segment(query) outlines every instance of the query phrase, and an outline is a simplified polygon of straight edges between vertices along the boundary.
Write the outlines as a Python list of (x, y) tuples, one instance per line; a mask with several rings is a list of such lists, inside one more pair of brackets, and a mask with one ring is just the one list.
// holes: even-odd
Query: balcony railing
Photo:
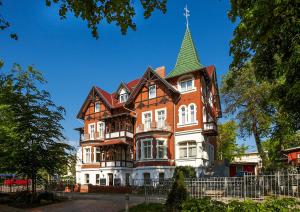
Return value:
[(207, 135), (217, 135), (217, 126), (216, 122), (205, 122), (204, 125), (203, 133)]
[(127, 167), (132, 168), (133, 166), (133, 161), (118, 160), (116, 161), (101, 161), (100, 164), (101, 167)]
[(117, 131), (119, 132), (114, 132), (106, 133), (102, 132), (102, 133), (97, 132), (92, 134), (82, 134), (81, 138), (81, 142), (82, 141), (101, 140), (117, 138), (122, 137), (128, 137), (133, 138), (133, 134), (132, 132), (124, 131)]
[(170, 126), (167, 122), (163, 121), (158, 121), (160, 122), (151, 122), (143, 124), (138, 125), (136, 129), (136, 133), (139, 133), (151, 131), (171, 131), (171, 127)]
[(83, 141), (96, 140), (104, 140), (104, 132), (101, 133), (97, 132), (96, 133), (90, 134), (84, 134)]

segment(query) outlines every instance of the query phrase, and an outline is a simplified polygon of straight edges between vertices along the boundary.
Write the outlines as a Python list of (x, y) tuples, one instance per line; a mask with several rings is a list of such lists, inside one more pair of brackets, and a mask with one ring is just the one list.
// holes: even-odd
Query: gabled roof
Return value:
[(200, 62), (199, 57), (192, 38), (189, 28), (187, 27), (182, 43), (177, 59), (175, 67), (169, 74), (166, 78), (169, 78), (177, 76), (197, 70), (198, 70), (204, 67), (200, 64)]
[[(94, 93), (92, 92), (96, 93), (103, 102), (108, 108), (112, 109), (121, 107), (125, 104), (124, 103), (120, 103), (115, 97), (116, 97), (117, 93), (110, 93), (96, 86), (93, 86), (85, 100), (80, 110), (77, 115), (77, 118), (83, 118), (83, 111), (84, 113), (87, 107), (93, 99), (92, 100), (91, 95)], [(122, 86), (123, 86), (130, 92), (132, 91), (140, 80), (141, 79), (135, 79), (126, 84), (122, 82), (119, 87), (118, 89)]]
[(107, 107), (112, 108), (112, 105), (109, 97), (110, 95), (110, 94), (103, 90), (95, 86), (93, 86), (86, 98), (77, 115), (77, 118), (81, 119), (83, 118), (83, 114), (86, 110), (91, 101), (93, 101), (94, 96), (96, 93), (99, 97)]
[(158, 74), (150, 67), (148, 67), (145, 72), (143, 76), (139, 81), (139, 82), (135, 87), (128, 99), (126, 103), (127, 104), (131, 103), (137, 95), (140, 90), (143, 86), (147, 80), (147, 75), (150, 73), (154, 75), (156, 77), (171, 91), (179, 96), (180, 96), (180, 92), (175, 88), (168, 82)]

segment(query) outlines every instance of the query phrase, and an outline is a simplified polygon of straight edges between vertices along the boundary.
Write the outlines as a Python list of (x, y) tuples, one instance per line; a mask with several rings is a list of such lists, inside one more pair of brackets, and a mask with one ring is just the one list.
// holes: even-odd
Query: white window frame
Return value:
[[(157, 122), (157, 126), (161, 128), (162, 127), (164, 127), (166, 122), (167, 116), (167, 109), (165, 108), (159, 108), (161, 109), (156, 109), (155, 112), (155, 121)], [(162, 126), (159, 126), (159, 119), (158, 114), (160, 111), (164, 111), (164, 123), (163, 121)]]
[[(179, 159), (183, 160), (186, 159), (196, 159), (197, 157), (197, 145), (196, 141), (192, 140), (188, 140), (190, 141), (182, 141), (178, 144), (179, 148)], [(192, 147), (190, 146), (195, 147), (196, 151), (196, 155), (192, 157), (189, 154), (189, 147)], [(185, 149), (186, 151), (186, 153), (187, 157), (181, 157), (180, 151), (181, 149)], [(195, 143), (193, 145), (189, 144), (191, 143)], [(187, 145), (181, 145), (185, 143)]]
[[(84, 183), (86, 184), (90, 184), (90, 174), (86, 173), (84, 175)], [(88, 178), (88, 183), (87, 181)]]
[[(167, 154), (167, 139), (165, 138), (156, 138), (156, 159), (168, 159)], [(159, 145), (162, 146), (163, 146), (164, 150), (163, 148), (163, 157), (161, 158), (158, 157), (159, 153), (158, 155), (159, 144), (158, 146), (158, 141), (163, 141), (163, 145)]]
[[(179, 123), (177, 123), (177, 126), (178, 128), (183, 127), (198, 125), (197, 114), (197, 107), (195, 103), (191, 103), (187, 106), (185, 105), (181, 105), (178, 110), (178, 117)], [(196, 121), (192, 122), (191, 121), (190, 106), (193, 105), (194, 107), (194, 112), (195, 120)], [(185, 108), (185, 114), (184, 123), (183, 121), (182, 112), (182, 108)]]
[[(90, 140), (94, 140), (95, 139), (95, 135), (96, 129), (95, 123), (90, 123), (92, 124), (88, 124), (88, 128), (89, 138)], [(91, 131), (91, 126), (94, 126), (94, 131), (92, 134)]]
[[(100, 110), (100, 101), (95, 102), (95, 103), (94, 107), (95, 106), (94, 110), (95, 114), (96, 112), (100, 112), (101, 108)], [(95, 105), (99, 105), (99, 108), (97, 110), (97, 106)]]
[[(84, 163), (89, 164), (87, 163), (92, 163), (91, 158), (92, 150), (91, 152), (91, 147), (84, 147), (83, 150), (84, 148), (83, 155), (84, 159)], [(87, 160), (86, 154), (86, 150), (89, 149), (89, 160)]]
[[(101, 162), (102, 157), (102, 153), (100, 147), (94, 147), (94, 162), (97, 163)], [(97, 157), (95, 156), (97, 156), (97, 152), (100, 153), (100, 161), (97, 161)], [(99, 152), (96, 150), (99, 149)]]
[[(148, 89), (149, 89), (148, 92), (148, 98), (151, 99), (156, 98), (156, 92), (157, 94), (156, 89), (156, 85), (154, 84), (152, 85), (150, 85)], [(155, 93), (151, 94), (151, 90), (154, 86), (154, 92)]]
[[(179, 124), (177, 125), (186, 125), (187, 123), (187, 111), (188, 113), (186, 105), (181, 105), (179, 108), (178, 112), (179, 116)], [(183, 123), (182, 115), (182, 111), (183, 107), (185, 110), (185, 114), (184, 121)]]
[[(188, 118), (188, 124), (198, 124), (197, 115), (197, 107), (195, 103), (190, 103), (188, 106), (188, 115), (189, 113)], [(192, 122), (192, 116), (190, 108), (192, 106), (194, 106), (194, 122)]]
[[(152, 111), (144, 111), (146, 112), (142, 112), (142, 123), (144, 127), (144, 131), (145, 129), (146, 131), (151, 129), (151, 124), (153, 121), (153, 116)], [(149, 125), (147, 129), (147, 127), (145, 123), (145, 114), (152, 114), (150, 116), (150, 120), (151, 120)]]
[[(98, 134), (98, 138), (104, 138), (105, 136), (105, 122), (101, 121), (100, 121), (98, 122), (97, 123), (97, 127), (96, 131), (100, 134)], [(102, 136), (101, 137), (100, 128), (100, 124), (104, 125), (103, 126)]]
[[(96, 185), (100, 185), (100, 181), (101, 177), (100, 174), (96, 174), (95, 175), (95, 183)], [(97, 183), (97, 175), (98, 175), (98, 179), (99, 183)]]
[(126, 102), (128, 98), (128, 94), (126, 93), (122, 93), (124, 94), (120, 94), (119, 97), (119, 102), (122, 103)]
[[(180, 77), (177, 82), (177, 86), (179, 91), (181, 91), (179, 92), (183, 94), (187, 93), (194, 92), (198, 89), (195, 86), (195, 79), (193, 75), (185, 75), (181, 77)], [(182, 85), (182, 83), (186, 83), (189, 81), (193, 82), (192, 83), (191, 87), (189, 90), (187, 85), (187, 84), (186, 85), (186, 89), (188, 90), (183, 90)]]
[[(141, 144), (141, 158), (142, 160), (146, 160), (153, 159), (153, 138), (144, 138), (146, 139), (142, 139), (140, 140)], [(151, 150), (151, 154), (149, 158), (145, 158), (144, 151), (144, 143), (145, 141), (150, 143)]]

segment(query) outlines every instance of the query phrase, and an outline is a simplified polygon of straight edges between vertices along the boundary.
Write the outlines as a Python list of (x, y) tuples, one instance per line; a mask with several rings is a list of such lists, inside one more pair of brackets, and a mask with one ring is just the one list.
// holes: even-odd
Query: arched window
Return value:
[(189, 105), (189, 123), (193, 124), (191, 123), (195, 123), (197, 122), (196, 117), (196, 108), (195, 103), (194, 105), (193, 103)]
[(186, 117), (187, 114), (185, 113), (187, 113), (186, 108), (186, 106), (182, 106), (180, 109), (179, 118), (180, 120), (180, 124), (184, 125), (185, 124), (186, 124), (187, 115)]

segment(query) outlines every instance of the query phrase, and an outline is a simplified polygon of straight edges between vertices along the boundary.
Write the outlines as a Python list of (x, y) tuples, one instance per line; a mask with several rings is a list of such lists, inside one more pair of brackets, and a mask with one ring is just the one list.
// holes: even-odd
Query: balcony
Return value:
[(101, 167), (124, 167), (133, 168), (133, 161), (118, 160), (116, 161), (101, 161), (100, 164)]
[(212, 122), (214, 121), (210, 122), (206, 122), (204, 123), (203, 134), (209, 136), (216, 136), (218, 134), (217, 131), (217, 126), (216, 122)]
[(102, 133), (97, 132), (92, 134), (81, 134), (80, 142), (81, 141), (102, 141), (116, 138), (125, 137), (133, 138), (133, 133), (128, 131), (123, 130), (123, 131), (112, 132), (108, 133), (100, 132)]
[(104, 132), (101, 133), (97, 132), (96, 133), (90, 134), (83, 134), (83, 136), (82, 141), (86, 141), (97, 140), (104, 140)]
[(171, 131), (171, 127), (170, 126), (167, 122), (163, 121), (159, 121), (161, 122), (151, 122), (143, 124), (138, 125), (136, 129), (136, 133), (140, 133), (152, 131), (165, 131), (169, 132)]

